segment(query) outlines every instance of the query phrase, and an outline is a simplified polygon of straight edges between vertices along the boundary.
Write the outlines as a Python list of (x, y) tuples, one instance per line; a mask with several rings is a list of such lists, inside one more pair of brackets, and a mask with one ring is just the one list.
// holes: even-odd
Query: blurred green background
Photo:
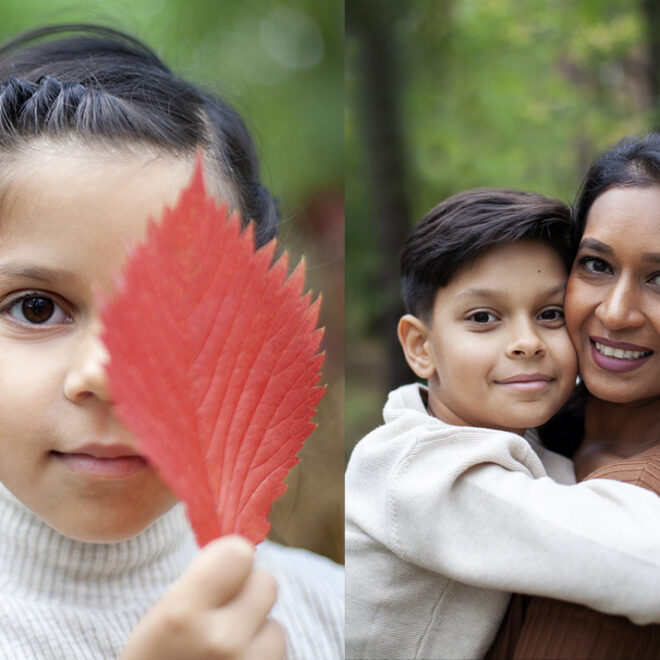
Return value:
[(398, 283), (398, 254), (406, 233), (435, 204), (458, 191), (479, 186), (499, 186), (538, 191), (571, 203), (592, 157), (624, 136), (649, 130), (658, 115), (658, 77), (660, 73), (660, 5), (650, 0), (416, 0), (412, 2), (348, 0), (346, 7), (346, 164), (347, 320), (346, 407), (347, 456), (361, 436), (382, 422), (381, 412), (388, 390), (415, 378), (404, 362), (396, 338), (396, 323), (402, 312)]
[(262, 160), (263, 180), (278, 200), (282, 214), (280, 236), (295, 261), (305, 254), (310, 288), (323, 294), (322, 323), (326, 328), (323, 382), (329, 386), (316, 418), (318, 426), (301, 452), (301, 463), (289, 476), (289, 490), (276, 504), (272, 514), (272, 538), (288, 544), (306, 547), (340, 560), (343, 552), (344, 342), (343, 314), (344, 304), (343, 112), (344, 90), (344, 8), (342, 0), (75, 0), (3, 0), (0, 12), (0, 39), (4, 41), (24, 30), (48, 24), (75, 22), (101, 23), (128, 32), (149, 44), (177, 73), (220, 94), (238, 110), (254, 135)]

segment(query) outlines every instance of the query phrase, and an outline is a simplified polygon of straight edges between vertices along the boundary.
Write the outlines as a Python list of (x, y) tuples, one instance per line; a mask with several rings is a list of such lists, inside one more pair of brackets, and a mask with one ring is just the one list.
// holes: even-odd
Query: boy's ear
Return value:
[(430, 329), (426, 324), (414, 315), (406, 314), (400, 319), (397, 330), (399, 339), (407, 362), (410, 367), (417, 376), (424, 379), (430, 378), (436, 372), (430, 345)]

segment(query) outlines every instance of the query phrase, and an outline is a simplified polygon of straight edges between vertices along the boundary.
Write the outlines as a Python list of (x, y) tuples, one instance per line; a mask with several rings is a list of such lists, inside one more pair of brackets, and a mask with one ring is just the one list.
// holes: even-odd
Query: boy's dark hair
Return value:
[(0, 151), (11, 151), (33, 138), (73, 136), (84, 141), (129, 147), (135, 143), (142, 143), (173, 154), (188, 156), (201, 147), (213, 170), (209, 174), (228, 184), (238, 197), (239, 210), (245, 220), (254, 220), (258, 244), (262, 244), (274, 236), (277, 228), (277, 213), (272, 197), (260, 183), (258, 159), (250, 134), (240, 117), (227, 103), (178, 77), (143, 43), (121, 32), (101, 26), (75, 24), (40, 28), (20, 35), (0, 48)]
[(548, 242), (562, 258), (568, 270), (570, 266), (570, 231), (571, 225), (569, 208), (562, 202), (536, 193), (494, 188), (478, 188), (456, 194), (434, 207), (409, 234), (401, 253), (401, 283), (403, 298), (408, 312), (425, 320), (429, 318), (437, 290), (447, 285), (457, 272), (490, 248), (526, 239), (538, 239)]
[(583, 234), (589, 210), (597, 198), (607, 190), (614, 187), (646, 187), (660, 185), (660, 132), (651, 132), (641, 136), (626, 137), (600, 155), (591, 166), (582, 183), (575, 205), (575, 231), (573, 239), (575, 253)]

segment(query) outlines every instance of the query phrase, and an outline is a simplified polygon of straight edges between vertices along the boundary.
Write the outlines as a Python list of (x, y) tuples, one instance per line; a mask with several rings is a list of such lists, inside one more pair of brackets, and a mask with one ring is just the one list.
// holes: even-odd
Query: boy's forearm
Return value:
[(396, 503), (388, 536), (395, 552), (419, 565), (465, 583), (492, 589), (541, 595), (582, 604), (603, 612), (624, 615), (637, 624), (660, 623), (660, 497), (632, 485), (606, 480), (596, 480), (572, 486), (560, 486), (548, 477), (534, 478), (523, 471), (512, 471), (495, 464), (474, 466), (457, 476), (442, 492), (419, 493), (425, 477), (410, 471), (406, 477), (415, 481), (416, 497), (408, 501), (400, 492), (391, 501)]

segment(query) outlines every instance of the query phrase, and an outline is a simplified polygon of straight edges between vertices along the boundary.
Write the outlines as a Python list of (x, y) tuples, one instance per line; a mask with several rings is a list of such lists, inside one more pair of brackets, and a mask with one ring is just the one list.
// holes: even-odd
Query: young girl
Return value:
[(172, 205), (191, 174), (197, 149), (201, 149), (213, 193), (256, 224), (259, 244), (275, 235), (277, 221), (273, 201), (259, 180), (258, 164), (251, 138), (239, 116), (222, 101), (175, 76), (148, 48), (127, 36), (106, 28), (62, 26), (25, 33), (0, 50), (0, 461), (0, 648), (4, 658), (120, 658), (124, 660), (182, 658), (281, 658), (305, 658), (342, 658), (343, 580), (339, 567), (318, 556), (264, 542), (255, 550), (239, 537), (222, 538), (199, 552), (180, 506), (135, 448), (135, 439), (117, 422), (107, 390), (96, 291), (110, 291), (127, 253), (125, 246), (143, 238), (147, 217), (158, 217), (165, 204)]

